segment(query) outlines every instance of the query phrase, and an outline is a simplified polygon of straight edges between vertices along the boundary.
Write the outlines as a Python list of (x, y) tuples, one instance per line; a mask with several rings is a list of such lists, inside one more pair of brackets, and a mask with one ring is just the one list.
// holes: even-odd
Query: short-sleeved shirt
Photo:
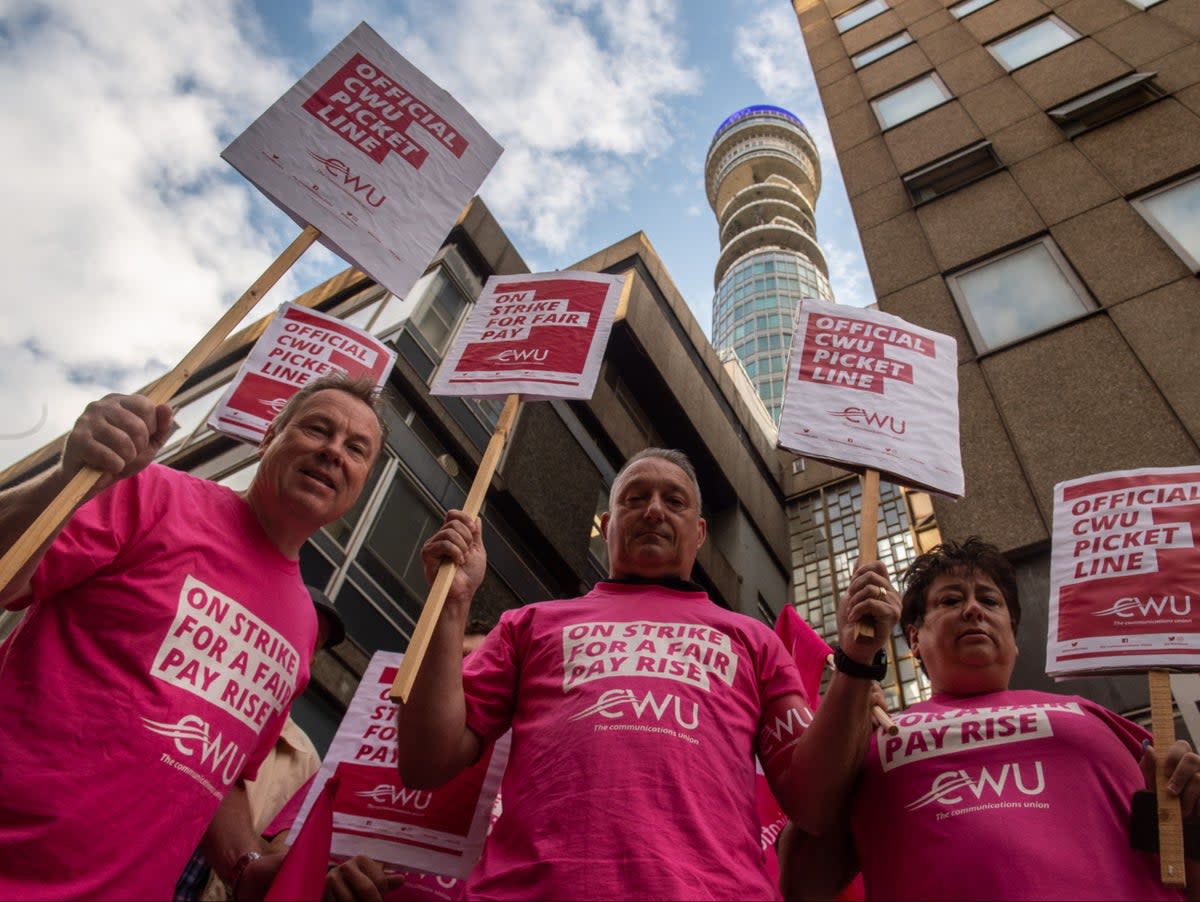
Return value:
[(467, 898), (712, 899), (775, 899), (779, 892), (765, 874), (755, 791), (755, 753), (770, 774), (787, 766), (791, 747), (812, 719), (795, 665), (775, 634), (760, 621), (716, 607), (705, 593), (604, 581), (582, 598), (537, 603), (506, 613), (483, 645), (468, 659), (464, 671), (468, 725), (487, 742), (512, 728), (513, 744), (503, 784), (505, 805), (467, 887)]
[(315, 612), (296, 565), (271, 544), (245, 500), (229, 489), (154, 464), (136, 476), (119, 482), (76, 512), (43, 559), (31, 582), (32, 602), (16, 631), (0, 648), (0, 899), (168, 899), (179, 875), (228, 789), (240, 776), (252, 777), (278, 735), (293, 697), (305, 687), (316, 634)]
[(972, 696), (937, 695), (894, 716), (900, 732), (894, 737), (879, 732), (869, 747), (852, 809), (852, 826), (868, 899), (973, 900), (1074, 899), (1181, 899), (1181, 894), (1160, 884), (1157, 856), (1130, 849), (1128, 825), (1132, 794), (1145, 784), (1138, 762), (1145, 730), (1081, 697), (1015, 690)]

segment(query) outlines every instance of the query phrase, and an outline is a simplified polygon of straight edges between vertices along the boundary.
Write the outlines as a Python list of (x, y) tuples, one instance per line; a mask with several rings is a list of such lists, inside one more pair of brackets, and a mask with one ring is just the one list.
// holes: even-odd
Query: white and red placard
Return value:
[(321, 242), (401, 298), (407, 294), (499, 157), (502, 149), (457, 101), (396, 52), (363, 22), (229, 145), (221, 156), (302, 226), (312, 225), (321, 232)]
[(842, 306), (807, 298), (802, 300), (797, 310), (779, 430), (779, 444), (798, 453), (837, 464), (880, 471), (894, 482), (959, 498), (964, 488), (959, 439), (956, 341), (952, 337), (915, 326), (895, 316), (878, 311)]
[(378, 387), (385, 383), (395, 361), (396, 352), (369, 334), (335, 317), (286, 302), (280, 307), (248, 355), (208, 420), (208, 425), (216, 430), (250, 442), (259, 443), (270, 424), (290, 397), (312, 379), (338, 372), (354, 377), (371, 378)]
[(1064, 482), (1055, 486), (1046, 674), (1060, 678), (1106, 672), (1143, 670), (1154, 667), (1200, 669), (1200, 466), (1107, 472)]
[(492, 809), (509, 755), (510, 735), (506, 734), (481, 756), (481, 760), (435, 791), (406, 788), (398, 777), (396, 707), (388, 697), (403, 654), (378, 650), (372, 658), (309, 791), (290, 836), (296, 837), (326, 781), (336, 772), (340, 782), (334, 802), (331, 856), (340, 861), (362, 853), (389, 865), (464, 879), (477, 861), (490, 826)]
[(485, 397), (502, 397), (516, 392), (530, 400), (540, 398), (589, 399), (592, 394), (625, 282), (626, 276), (570, 271), (491, 277), (462, 327), (431, 384), (431, 394)]

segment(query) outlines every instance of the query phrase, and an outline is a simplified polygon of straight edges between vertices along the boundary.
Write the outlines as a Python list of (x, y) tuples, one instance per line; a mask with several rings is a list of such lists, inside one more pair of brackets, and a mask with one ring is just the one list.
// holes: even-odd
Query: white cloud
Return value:
[(834, 292), (836, 301), (841, 304), (859, 307), (866, 307), (876, 302), (872, 286), (862, 258), (862, 253), (856, 238), (849, 247), (842, 239), (825, 239), (820, 242), (830, 269), (830, 282)]
[(555, 255), (573, 250), (589, 217), (598, 210), (620, 206), (639, 166), (665, 152), (673, 143), (672, 100), (699, 91), (700, 74), (684, 64), (685, 49), (677, 34), (678, 3), (673, 0), (507, 0), (463, 0), (434, 7), (424, 3), (317, 5), (309, 24), (330, 44), (364, 17), (404, 56), (457, 98), (506, 149), (480, 193), (519, 246), (530, 240)]
[(747, 72), (770, 102), (783, 106), (801, 118), (814, 141), (821, 159), (822, 185), (817, 220), (818, 235), (830, 269), (830, 281), (838, 303), (864, 307), (875, 301), (831, 137), (803, 39), (794, 13), (789, 4), (775, 4), (757, 9), (734, 31), (734, 61)]
[[(234, 0), (194, 4), (176, 0), (57, 0), (53, 4), (19, 0), (5, 4), (0, 15), (0, 100), (6, 113), (0, 184), (9, 214), (0, 225), (8, 294), (0, 312), (1, 465), (61, 433), (89, 400), (109, 390), (133, 389), (176, 363), (269, 263), (290, 237), (278, 234), (281, 218), (217, 156), (223, 144), (280, 94), (292, 80), (282, 63), (264, 52), (252, 11)], [(10, 438), (37, 423), (44, 403), (48, 421), (30, 437)]]

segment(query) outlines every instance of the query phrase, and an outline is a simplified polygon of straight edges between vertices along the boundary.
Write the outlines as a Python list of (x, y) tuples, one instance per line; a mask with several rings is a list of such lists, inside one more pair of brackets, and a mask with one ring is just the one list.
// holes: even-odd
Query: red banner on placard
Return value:
[(398, 777), (396, 707), (390, 700), (390, 690), (403, 655), (380, 651), (372, 658), (310, 790), (293, 831), (300, 830), (324, 783), (333, 775), (341, 782), (333, 810), (332, 854), (337, 860), (363, 854), (389, 864), (457, 878), (465, 878), (481, 852), (510, 745), (507, 734), (486, 750), (479, 760), (436, 791), (407, 788)]
[(212, 428), (248, 441), (259, 442), (274, 418), (293, 394), (312, 379), (342, 371), (352, 377), (368, 377), (379, 387), (385, 383), (395, 360), (395, 352), (372, 336), (337, 318), (288, 303), (283, 305), (254, 346), (207, 422)]
[(1110, 472), (1056, 486), (1047, 659), (1047, 673), (1053, 676), (1144, 669), (1151, 666), (1200, 667), (1200, 467)]
[(625, 277), (582, 272), (555, 273), (491, 278), (448, 353), (431, 386), (432, 395), (504, 396), (513, 392), (535, 397), (590, 398)]
[(893, 315), (874, 310), (848, 308), (805, 297), (797, 309), (784, 400), (779, 423), (779, 444), (805, 456), (845, 466), (877, 470), (892, 482), (961, 497), (965, 487), (959, 450), (957, 388), (957, 349), (953, 338), (915, 326)]

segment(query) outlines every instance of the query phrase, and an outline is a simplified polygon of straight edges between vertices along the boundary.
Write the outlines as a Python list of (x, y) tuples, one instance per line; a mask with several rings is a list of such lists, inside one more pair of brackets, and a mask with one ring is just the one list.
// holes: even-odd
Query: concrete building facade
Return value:
[(811, 296), (833, 301), (825, 258), (816, 240), (815, 207), (821, 184), (820, 161), (816, 146), (801, 120), (783, 108), (756, 104), (733, 113), (717, 128), (706, 156), (705, 183), (707, 197), (719, 224), (720, 252), (714, 275), (712, 342), (718, 351), (734, 350), (776, 424), (779, 420), (795, 309), (800, 298)]
[(957, 338), (965, 491), (962, 501), (934, 500), (937, 522), (946, 537), (980, 534), (1003, 548), (1018, 567), (1024, 612), (1015, 686), (1083, 693), (1119, 711), (1136, 713), (1145, 703), (1144, 679), (1129, 677), (1050, 683), (1044, 675), (1050, 529), (1054, 484), (1066, 479), (1115, 469), (1195, 464), (1200, 458), (1200, 281), (1200, 2), (1186, 0), (792, 0), (816, 79), (880, 308)]
[[(589, 402), (536, 401), (522, 406), (482, 511), (489, 560), (487, 576), (475, 600), (473, 613), (488, 618), (527, 602), (579, 595), (607, 573), (607, 551), (598, 526), (616, 471), (627, 457), (650, 444), (680, 448), (693, 460), (701, 483), (709, 536), (697, 559), (694, 577), (719, 605), (771, 622), (791, 597), (788, 534), (781, 483), (781, 458), (763, 427), (761, 411), (748, 406), (644, 235), (638, 232), (573, 266), (590, 271), (633, 274), (633, 289), (614, 326), (595, 393)], [(418, 551), (449, 509), (462, 507), (498, 416), (499, 403), (430, 396), (428, 382), (488, 277), (529, 271), (484, 204), (476, 198), (461, 217), (423, 276), (405, 298), (394, 297), (361, 273), (349, 269), (294, 300), (353, 322), (392, 344), (399, 356), (388, 383), (386, 446), (356, 506), (345, 517), (316, 533), (301, 551), (304, 580), (329, 594), (347, 624), (348, 639), (315, 659), (311, 686), (295, 704), (295, 718), (324, 750), (371, 655), (377, 649), (405, 650), (427, 592)], [(159, 461), (239, 489), (249, 484), (257, 463), (253, 448), (209, 429), (204, 421), (265, 324), (265, 319), (234, 334), (173, 400), (179, 427)], [(55, 461), (62, 438), (0, 474), (0, 486), (10, 485)], [(0, 613), (0, 634), (17, 616)]]

